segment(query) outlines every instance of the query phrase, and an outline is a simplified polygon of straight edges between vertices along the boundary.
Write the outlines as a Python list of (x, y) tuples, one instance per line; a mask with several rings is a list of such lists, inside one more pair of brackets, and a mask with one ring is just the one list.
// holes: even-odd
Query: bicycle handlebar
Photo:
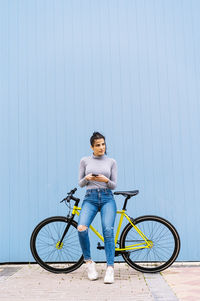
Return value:
[(69, 195), (61, 201), (59, 202), (62, 203), (64, 201), (70, 202), (71, 198), (72, 199), (76, 200), (77, 199), (73, 197), (73, 195), (76, 191), (77, 189), (75, 186), (75, 188), (71, 190), (71, 191), (67, 193)]

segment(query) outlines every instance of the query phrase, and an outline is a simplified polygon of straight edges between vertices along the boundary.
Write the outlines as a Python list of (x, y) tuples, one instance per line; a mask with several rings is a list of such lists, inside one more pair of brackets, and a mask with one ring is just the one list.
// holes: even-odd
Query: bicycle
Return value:
[[(135, 218), (129, 217), (126, 213), (126, 208), (128, 200), (139, 193), (139, 189), (132, 191), (117, 191), (113, 193), (116, 195), (121, 195), (125, 197), (123, 208), (117, 212), (120, 216), (115, 237), (115, 256), (121, 255), (129, 266), (139, 271), (148, 273), (159, 272), (169, 267), (176, 259), (180, 250), (180, 240), (178, 232), (170, 222), (158, 216), (150, 215)], [(78, 237), (77, 228), (77, 223), (74, 219), (75, 215), (79, 216), (81, 207), (78, 207), (80, 199), (73, 196), (77, 188), (73, 188), (68, 194), (60, 203), (63, 202), (70, 208), (66, 217), (62, 216), (56, 216), (47, 218), (39, 223), (35, 228), (31, 236), (30, 243), (31, 251), (34, 258), (39, 265), (48, 271), (55, 273), (68, 273), (74, 271), (83, 264), (84, 260)], [(104, 242), (103, 236), (90, 224), (90, 229)], [(128, 223), (123, 229), (119, 238), (120, 229), (124, 218), (128, 219)], [(97, 249), (101, 250), (105, 248), (98, 241)], [(71, 203), (71, 199), (75, 202), (72, 211)]]

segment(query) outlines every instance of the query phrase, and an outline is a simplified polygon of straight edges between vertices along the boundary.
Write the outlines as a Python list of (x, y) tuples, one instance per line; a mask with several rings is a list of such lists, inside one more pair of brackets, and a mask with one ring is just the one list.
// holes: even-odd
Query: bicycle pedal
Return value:
[(98, 242), (97, 247), (97, 249), (102, 250), (100, 249), (104, 249), (104, 246), (101, 246), (100, 242)]
[(115, 251), (115, 257), (120, 256), (123, 254), (127, 254), (130, 255), (128, 253), (130, 252), (124, 251)]

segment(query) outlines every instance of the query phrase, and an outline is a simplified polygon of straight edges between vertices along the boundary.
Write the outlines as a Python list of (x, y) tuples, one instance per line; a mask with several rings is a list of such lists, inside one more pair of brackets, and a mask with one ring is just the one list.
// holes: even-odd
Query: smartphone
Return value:
[(97, 174), (92, 174), (92, 176), (96, 177), (97, 176), (99, 175)]

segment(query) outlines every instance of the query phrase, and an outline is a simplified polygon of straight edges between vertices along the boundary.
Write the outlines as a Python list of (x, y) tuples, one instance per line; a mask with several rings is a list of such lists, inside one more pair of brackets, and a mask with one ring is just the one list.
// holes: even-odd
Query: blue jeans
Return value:
[(87, 229), (83, 231), (78, 231), (79, 239), (83, 254), (85, 260), (91, 260), (90, 248), (90, 244), (88, 232), (88, 228), (99, 210), (101, 215), (102, 229), (104, 238), (104, 242), (107, 264), (108, 265), (114, 266), (115, 245), (114, 240), (114, 225), (116, 214), (117, 209), (115, 201), (113, 195), (112, 191), (109, 189), (99, 188), (97, 189), (88, 189), (84, 198), (79, 218), (78, 225), (82, 225), (87, 227)]

